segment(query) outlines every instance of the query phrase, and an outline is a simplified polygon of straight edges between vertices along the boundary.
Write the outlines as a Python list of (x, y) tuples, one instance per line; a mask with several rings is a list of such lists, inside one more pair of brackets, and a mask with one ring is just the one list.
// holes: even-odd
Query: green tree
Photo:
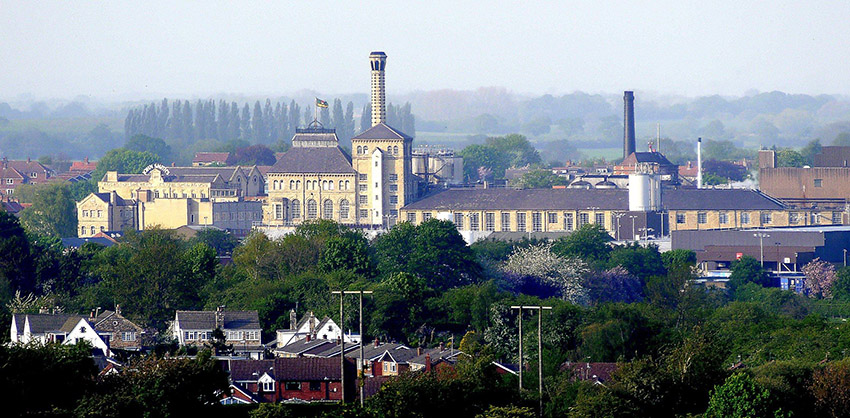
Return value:
[[(15, 216), (0, 209), (0, 254), (4, 254), (0, 259), (0, 290), (5, 289), (11, 292), (19, 290), (27, 294), (34, 289), (33, 270), (33, 263), (30, 250), (30, 245), (24, 230), (19, 221)], [(3, 302), (10, 295), (1, 295)]]
[(139, 152), (149, 152), (157, 157), (158, 160), (163, 162), (172, 160), (172, 151), (170, 146), (166, 144), (164, 140), (159, 138), (154, 138), (144, 135), (139, 134), (131, 137), (124, 146), (124, 149)]
[(69, 186), (62, 184), (51, 184), (38, 189), (34, 195), (32, 205), (21, 212), (19, 216), (23, 225), (29, 232), (41, 235), (61, 237), (73, 237), (77, 235), (77, 218), (76, 207)]
[(665, 269), (669, 269), (675, 266), (695, 266), (697, 261), (695, 251), (684, 249), (676, 249), (674, 250), (668, 251), (661, 254), (662, 261)]
[(836, 279), (832, 287), (832, 294), (835, 299), (839, 300), (850, 301), (850, 267), (841, 267), (836, 273)]
[(234, 249), (238, 246), (239, 242), (232, 234), (227, 231), (210, 228), (206, 228), (199, 231), (197, 235), (192, 240), (192, 242), (203, 243), (214, 249), (218, 255), (222, 256), (231, 254)]
[(806, 164), (806, 160), (804, 156), (800, 153), (792, 149), (785, 148), (776, 150), (777, 167), (801, 167)]
[(609, 255), (609, 267), (621, 266), (643, 281), (649, 277), (655, 275), (664, 275), (666, 271), (661, 255), (658, 250), (658, 247), (653, 245), (645, 247), (633, 243), (623, 246), (614, 248)]
[(542, 161), (538, 152), (525, 136), (517, 134), (511, 134), (503, 137), (495, 137), (487, 138), (485, 144), (500, 152), (508, 154), (511, 158), (509, 162), (511, 167), (522, 167), (534, 164), (540, 164)]
[(344, 234), (332, 237), (327, 240), (321, 254), (318, 267), (321, 271), (328, 272), (339, 270), (346, 270), (365, 278), (371, 277), (374, 273), (374, 269), (370, 253), (368, 242), (362, 233), (354, 231), (346, 231)]
[(723, 384), (712, 390), (708, 408), (705, 414), (705, 418), (744, 418), (767, 417), (782, 417), (789, 416), (773, 406), (774, 401), (769, 390), (757, 383), (748, 373), (736, 373), (725, 380)]
[(466, 147), (458, 153), (464, 158), (464, 175), (470, 181), (475, 181), (479, 180), (478, 170), (482, 167), (492, 171), (497, 178), (504, 178), (505, 170), (510, 167), (511, 161), (511, 155), (503, 151), (490, 146), (478, 144), (474, 144)]
[(814, 156), (822, 152), (822, 146), (819, 139), (814, 139), (806, 144), (800, 151), (800, 155), (801, 154), (805, 160), (805, 164), (810, 166), (814, 164)]
[(731, 273), (728, 284), (729, 288), (734, 291), (737, 288), (747, 283), (755, 283), (765, 287), (770, 285), (770, 279), (758, 260), (750, 256), (744, 256), (732, 263), (731, 268)]
[(846, 132), (842, 132), (838, 134), (837, 134), (832, 143), (832, 145), (837, 146), (850, 146), (850, 133)]
[(118, 173), (133, 174), (141, 173), (143, 169), (149, 165), (160, 161), (158, 156), (148, 151), (134, 151), (121, 148), (108, 151), (98, 162), (97, 168), (92, 174), (92, 180), (99, 181), (107, 171), (117, 171)]
[(588, 263), (603, 262), (607, 261), (611, 249), (607, 242), (614, 240), (601, 225), (594, 224), (586, 224), (566, 237), (558, 239), (554, 244), (553, 250), (557, 255), (578, 257)]
[(533, 170), (526, 173), (520, 178), (515, 180), (513, 186), (523, 189), (540, 188), (551, 188), (554, 186), (562, 186), (568, 184), (566, 178), (557, 175), (548, 170)]

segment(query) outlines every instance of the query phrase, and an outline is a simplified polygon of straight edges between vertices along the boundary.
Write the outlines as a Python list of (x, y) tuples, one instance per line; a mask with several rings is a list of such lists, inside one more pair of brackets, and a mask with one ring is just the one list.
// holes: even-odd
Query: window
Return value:
[(105, 231), (105, 226), (100, 226), (100, 231), (103, 232)]
[(556, 213), (551, 212), (547, 214), (548, 219), (548, 223), (552, 224), (557, 223), (557, 213)]
[(368, 191), (368, 185), (366, 184), (362, 184), (362, 183), (358, 185), (358, 189), (360, 192), (364, 192)]
[(359, 212), (359, 217), (362, 218), (368, 218), (368, 210), (366, 209), (360, 209)]
[(517, 225), (517, 231), (523, 232), (526, 231), (526, 215), (527, 214), (519, 212), (521, 213), (517, 213), (516, 223)]
[(374, 164), (375, 164), (375, 167), (378, 167), (379, 165), (379, 161), (376, 160)]
[(810, 223), (813, 224), (818, 224), (820, 216), (815, 212), (812, 212), (810, 215)]
[(707, 222), (707, 214), (704, 212), (698, 212), (697, 214), (697, 218), (698, 224), (706, 224)]
[(389, 174), (389, 181), (392, 182), (397, 182), (398, 180), (398, 175), (396, 174)]
[(316, 219), (317, 217), (317, 204), (315, 200), (310, 198), (307, 202), (307, 210), (306, 208), (307, 215), (307, 219)]
[(265, 381), (263, 382), (262, 383), (262, 391), (267, 392), (273, 392), (274, 390), (274, 381)]
[(740, 215), (742, 225), (743, 224), (749, 224), (750, 222), (750, 214), (745, 212)]
[(340, 201), (340, 208), (339, 210), (340, 214), (340, 218), (345, 219), (349, 218), (349, 213), (350, 207), (348, 199), (344, 199)]
[(720, 212), (718, 216), (720, 225), (721, 224), (728, 224), (729, 222), (728, 217), (728, 213), (726, 212)]
[(301, 207), (299, 199), (295, 199), (291, 201), (291, 214), (293, 219), (297, 219), (301, 217)]
[(90, 226), (90, 231), (91, 235), (94, 235), (96, 232), (95, 226), (91, 225), (93, 226)]
[(122, 341), (128, 342), (131, 341), (135, 341), (136, 339), (136, 333), (134, 332), (130, 332), (124, 331), (126, 332), (122, 332)]
[(841, 224), (842, 222), (842, 212), (837, 211), (833, 211), (835, 212), (832, 212), (832, 223), (835, 224)]
[(356, 153), (359, 155), (363, 154), (363, 148), (362, 146), (358, 146), (357, 149)]
[(294, 390), (301, 390), (301, 382), (288, 381), (286, 382), (285, 383), (285, 390), (289, 391)]
[(397, 146), (393, 146), (393, 152), (391, 152), (395, 155), (398, 155), (398, 148)]
[(789, 215), (789, 224), (798, 224), (800, 219), (799, 213), (795, 212), (790, 212)]
[(14, 180), (10, 178), (7, 178), (6, 180), (6, 184), (14, 184)]
[(397, 192), (398, 190), (398, 185), (396, 184), (391, 184), (389, 187), (390, 192)]
[(359, 180), (362, 181), (366, 181), (367, 179), (367, 174), (359, 174)]
[(424, 212), (423, 215), (423, 221), (427, 221), (431, 219), (432, 218), (432, 214), (429, 212)]
[(86, 227), (85, 226), (81, 226), (81, 230), (80, 233), (81, 235), (85, 235), (86, 229)]
[(184, 340), (194, 340), (198, 337), (197, 336), (195, 331), (187, 331), (185, 332), (184, 333)]
[(814, 179), (814, 187), (819, 188), (823, 187), (822, 186), (822, 179)]
[(282, 219), (283, 217), (283, 205), (281, 204), (276, 204), (274, 205), (275, 215), (275, 219)]
[(30, 177), (32, 178), (36, 178), (38, 177), (38, 173), (36, 172), (32, 172), (31, 174), (30, 172)]
[(320, 391), (321, 389), (321, 382), (319, 381), (310, 381), (309, 384), (309, 390), (312, 391)]
[(573, 213), (564, 213), (564, 230), (568, 231), (572, 231), (574, 228), (574, 222)]
[(457, 213), (454, 213), (454, 223), (456, 224), (456, 228), (459, 230), (463, 230), (463, 222), (464, 214), (459, 212), (455, 212)]
[(480, 221), (479, 216), (481, 216), (477, 213), (472, 213), (469, 215), (470, 223), (470, 230), (477, 231), (479, 230), (480, 226)]
[(542, 231), (542, 216), (540, 212), (533, 212), (532, 215), (532, 229), (534, 232), (538, 232)]
[(772, 223), (772, 214), (769, 212), (761, 212), (760, 217), (761, 223), (763, 224), (767, 224)]
[(686, 215), (682, 213), (676, 213), (676, 223), (678, 224), (682, 224), (686, 223)]
[(589, 214), (587, 213), (580, 213), (578, 217), (578, 227), (580, 228), (585, 225), (589, 223)]
[(501, 231), (510, 231), (510, 213), (506, 213), (505, 212), (501, 213)]
[(333, 217), (333, 204), (332, 200), (328, 199), (326, 199), (323, 203), (323, 213), (322, 217), (325, 219), (332, 219)]
[(411, 223), (415, 223), (416, 221), (416, 213), (414, 212), (411, 212), (407, 213), (407, 221)]
[(358, 197), (358, 201), (360, 205), (364, 205), (368, 204), (368, 197), (365, 195), (359, 195)]
[(485, 213), (485, 230), (488, 231), (495, 231), (495, 214), (491, 212), (487, 213)]
[(594, 223), (603, 227), (604, 227), (604, 213), (595, 213), (595, 218)]
[(396, 195), (390, 195), (389, 198), (389, 203), (392, 205), (397, 205), (398, 203), (398, 196)]
[(89, 211), (85, 210), (82, 211), (82, 216), (84, 217), (88, 217), (89, 215)]

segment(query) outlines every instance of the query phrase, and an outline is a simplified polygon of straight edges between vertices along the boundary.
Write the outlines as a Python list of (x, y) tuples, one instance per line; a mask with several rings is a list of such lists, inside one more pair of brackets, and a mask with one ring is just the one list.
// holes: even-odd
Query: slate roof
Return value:
[(238, 360), (230, 362), (230, 376), (232, 381), (255, 381), (261, 377), (264, 373), (268, 373), (274, 377), (274, 359), (268, 359), (266, 360)]
[[(490, 189), (452, 189), (446, 190), (405, 206), (404, 210), (572, 210), (587, 210), (591, 208), (599, 208), (605, 210), (628, 210), (628, 189), (527, 189), (523, 190), (492, 188)], [(744, 189), (663, 189), (662, 194), (662, 206), (668, 210), (781, 210), (785, 206), (776, 200), (756, 190)]]
[(33, 334), (41, 334), (52, 331), (62, 331), (67, 322), (73, 322), (71, 329), (82, 318), (80, 315), (62, 314), (27, 314), (30, 326), (30, 332)]
[[(93, 195), (101, 200), (106, 203), (110, 203), (110, 194), (112, 193), (92, 193)], [(120, 206), (126, 205), (128, 204), (125, 199), (121, 198), (116, 192), (115, 200), (116, 198), (116, 204)]]
[[(197, 330), (216, 329), (216, 324), (215, 317), (216, 311), (178, 311), (176, 313), (176, 319), (179, 324), (181, 329), (192, 330)], [(249, 330), (260, 329), (257, 311), (223, 311), (224, 319), (223, 328), (229, 330), (242, 329)]]
[(323, 129), (312, 132), (308, 129), (299, 129), (299, 131), (293, 136), (292, 141), (294, 143), (300, 141), (314, 141), (338, 143), (338, 138), (336, 134), (333, 130)]
[[(216, 175), (167, 175), (162, 177), (164, 182), (174, 182), (211, 183), (215, 181), (218, 176)], [(146, 182), (150, 181), (150, 175), (142, 174), (118, 174), (118, 182)], [(102, 181), (106, 181), (107, 174), (104, 174)]]
[(223, 167), (167, 167), (171, 176), (196, 176), (200, 175), (211, 176), (219, 175), (224, 179), (229, 180), (234, 177), (237, 172), (242, 170), (240, 166), (227, 166)]
[(452, 350), (448, 348), (441, 349), (439, 348), (435, 348), (423, 351), (423, 354), (414, 356), (406, 361), (410, 364), (420, 364), (424, 365), (426, 361), (426, 356), (430, 355), (432, 363), (442, 360), (448, 360), (462, 354), (462, 352), (456, 349)]
[(79, 238), (75, 238), (62, 238), (61, 240), (64, 248), (79, 248), (86, 243), (90, 242), (101, 245), (105, 247), (110, 247), (116, 244), (116, 242), (107, 238), (103, 237)]
[(193, 162), (198, 163), (206, 163), (219, 162), (224, 163), (228, 158), (230, 154), (229, 152), (197, 152), (194, 157)]
[(339, 147), (293, 147), (280, 157), (268, 172), (274, 173), (323, 173), (346, 174), (355, 174), (356, 172), (352, 167), (351, 161)]
[(312, 339), (309, 341), (305, 338), (293, 342), (283, 347), (278, 348), (274, 351), (293, 354), (301, 354), (314, 349), (325, 346), (327, 344), (331, 344), (331, 340), (321, 339)]
[(386, 139), (403, 139), (410, 140), (413, 138), (384, 123), (375, 125), (353, 138), (354, 139), (366, 139), (364, 140), (375, 139), (381, 140)]
[(275, 378), (281, 381), (288, 380), (300, 381), (323, 380), (340, 380), (340, 360), (331, 358), (299, 357), (297, 358), (280, 358), (274, 359), (274, 374)]
[(658, 152), (634, 152), (624, 159), (620, 165), (633, 165), (637, 163), (656, 163), (660, 165), (673, 165), (662, 153)]

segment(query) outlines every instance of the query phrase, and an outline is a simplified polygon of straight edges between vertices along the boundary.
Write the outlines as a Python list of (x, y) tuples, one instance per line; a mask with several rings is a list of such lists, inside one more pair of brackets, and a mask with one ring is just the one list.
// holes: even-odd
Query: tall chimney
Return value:
[(371, 108), (372, 126), (382, 123), (386, 123), (385, 79), (384, 74), (387, 56), (384, 52), (378, 51), (370, 53), (371, 75)]
[(697, 189), (701, 189), (703, 185), (702, 163), (701, 154), (701, 138), (698, 138), (697, 147)]
[(633, 91), (625, 91), (624, 94), (624, 159), (635, 152), (635, 130), (634, 107), (634, 95)]

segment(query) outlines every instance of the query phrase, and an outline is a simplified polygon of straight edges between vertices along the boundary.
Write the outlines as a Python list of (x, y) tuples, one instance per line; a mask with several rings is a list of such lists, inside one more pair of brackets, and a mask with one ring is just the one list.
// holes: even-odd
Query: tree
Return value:
[(514, 186), (522, 189), (541, 188), (551, 188), (554, 186), (563, 186), (568, 184), (566, 178), (557, 175), (548, 170), (533, 170), (526, 173), (514, 182)]
[(837, 277), (835, 267), (831, 264), (816, 257), (814, 260), (804, 266), (802, 270), (805, 276), (805, 284), (806, 294), (813, 298), (824, 298), (831, 299), (832, 295), (831, 291)]
[(842, 132), (838, 134), (837, 134), (832, 143), (832, 145), (837, 146), (850, 146), (850, 133), (846, 132)]
[(148, 151), (134, 151), (121, 148), (108, 151), (98, 162), (97, 168), (92, 174), (92, 180), (99, 181), (107, 171), (115, 171), (126, 174), (136, 174), (141, 173), (144, 168), (150, 165), (160, 161), (159, 157)]
[(246, 165), (244, 166), (261, 165), (269, 166), (275, 164), (276, 158), (273, 151), (266, 146), (261, 144), (258, 144), (239, 148), (228, 157), (227, 164), (230, 165)]
[(361, 277), (368, 278), (374, 274), (374, 267), (369, 253), (370, 249), (367, 240), (360, 232), (350, 230), (340, 235), (329, 238), (326, 242), (320, 258), (318, 266), (320, 270), (329, 273), (333, 271), (342, 270), (349, 271)]
[(231, 254), (234, 249), (238, 246), (239, 242), (232, 234), (227, 231), (210, 228), (205, 228), (200, 230), (196, 236), (191, 240), (194, 242), (203, 243), (214, 249), (219, 256), (223, 256)]
[(171, 160), (171, 147), (165, 143), (165, 141), (159, 138), (154, 138), (144, 135), (139, 134), (131, 137), (123, 148), (131, 151), (142, 152), (146, 151), (157, 156), (159, 161), (164, 162)]
[(748, 174), (746, 168), (741, 165), (731, 162), (712, 159), (703, 162), (703, 170), (705, 174), (712, 174), (722, 178), (734, 181), (743, 181)]
[(801, 167), (806, 164), (806, 160), (804, 156), (798, 152), (794, 150), (786, 148), (776, 150), (777, 167)]
[(583, 304), (587, 302), (587, 289), (583, 286), (582, 279), (587, 272), (587, 267), (585, 263), (574, 257), (561, 257), (552, 250), (552, 243), (543, 243), (526, 247), (516, 248), (513, 253), (508, 259), (504, 266), (505, 271), (522, 276), (532, 276), (557, 289), (559, 297), (575, 304)]
[(360, 121), (360, 132), (364, 132), (372, 127), (371, 115), (372, 111), (370, 102), (363, 106), (361, 114)]
[(705, 418), (739, 418), (762, 417), (784, 417), (789, 415), (783, 412), (781, 408), (775, 406), (776, 402), (771, 395), (770, 391), (759, 384), (748, 373), (735, 373), (711, 391), (711, 398), (708, 402), (708, 408), (705, 412)]
[(822, 152), (822, 146), (819, 139), (815, 139), (805, 144), (807, 145), (800, 150), (800, 154), (804, 157), (806, 166), (807, 165), (813, 166), (814, 162), (814, 156)]
[(832, 286), (831, 291), (832, 296), (836, 299), (846, 301), (850, 300), (850, 267), (843, 267), (836, 272), (836, 279)]
[(638, 302), (642, 300), (642, 283), (640, 279), (621, 266), (616, 266), (604, 271), (590, 273), (584, 282), (584, 286), (588, 289), (589, 300), (594, 304), (598, 304), (610, 302), (622, 302), (627, 303)]
[(684, 249), (676, 249), (674, 250), (668, 251), (661, 254), (662, 261), (665, 269), (670, 269), (676, 266), (694, 266), (697, 260), (695, 251)]
[(464, 160), (464, 171), (465, 177), (471, 181), (479, 180), (478, 169), (483, 168), (492, 170), (497, 178), (503, 178), (505, 171), (510, 165), (511, 156), (506, 153), (485, 145), (474, 144), (466, 147), (458, 153)]
[(814, 371), (810, 387), (810, 390), (815, 399), (815, 403), (819, 413), (835, 418), (847, 416), (847, 411), (850, 411), (850, 363), (846, 360), (828, 363), (824, 369)]
[(747, 283), (755, 283), (761, 286), (766, 287), (770, 285), (770, 279), (758, 260), (750, 256), (742, 256), (741, 258), (733, 262), (731, 266), (731, 272), (728, 284), (729, 288), (733, 290)]
[[(25, 293), (31, 292), (34, 287), (32, 259), (30, 253), (30, 246), (24, 230), (15, 216), (0, 209), (0, 254), (4, 254), (0, 259), (0, 292), (4, 287), (8, 291), (20, 290)], [(0, 297), (12, 296), (0, 294)]]
[(643, 281), (649, 277), (655, 275), (663, 275), (667, 272), (664, 267), (662, 258), (656, 246), (650, 246), (644, 247), (634, 243), (619, 247), (615, 247), (610, 254), (608, 263), (610, 267), (620, 266)]
[(568, 236), (557, 240), (554, 244), (552, 250), (557, 254), (563, 256), (572, 256), (577, 257), (591, 264), (598, 261), (602, 262), (606, 261), (611, 250), (608, 244), (613, 239), (601, 225), (595, 224), (585, 224)]
[(73, 237), (77, 235), (77, 217), (76, 206), (69, 187), (64, 184), (50, 184), (39, 188), (35, 195), (31, 206), (23, 210), (19, 215), (22, 223), (29, 232), (40, 235), (60, 237)]
[(534, 164), (540, 164), (542, 161), (538, 152), (525, 136), (517, 134), (512, 134), (502, 137), (495, 137), (487, 138), (485, 144), (501, 152), (507, 153), (511, 156), (510, 165), (514, 167), (522, 167)]

